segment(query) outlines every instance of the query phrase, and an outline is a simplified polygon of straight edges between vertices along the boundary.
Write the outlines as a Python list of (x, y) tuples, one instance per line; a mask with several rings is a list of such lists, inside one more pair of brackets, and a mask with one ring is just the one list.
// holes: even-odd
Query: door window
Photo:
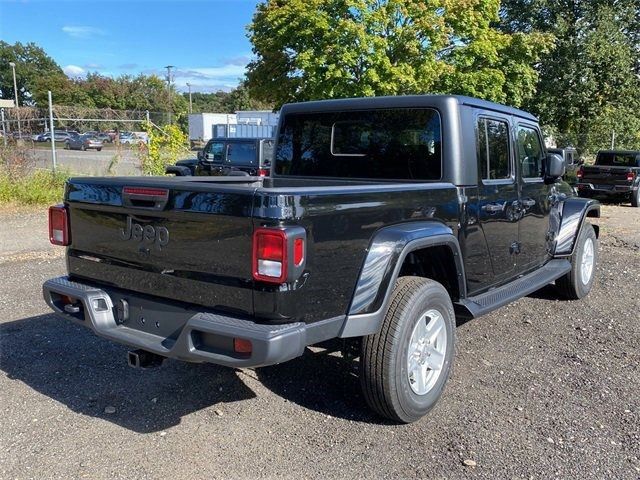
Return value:
[[(211, 142), (206, 146), (204, 151), (205, 155), (205, 159), (209, 161), (218, 162), (222, 162), (224, 155), (224, 142)], [(210, 153), (211, 157), (207, 157)]]
[(509, 130), (507, 122), (493, 119), (483, 118), (479, 118), (477, 126), (477, 145), (478, 163), (482, 171), (482, 179), (489, 180), (510, 179), (512, 172), (509, 151)]
[(517, 144), (518, 158), (520, 165), (522, 178), (540, 178), (542, 175), (544, 153), (538, 132), (533, 128), (522, 126), (518, 126)]

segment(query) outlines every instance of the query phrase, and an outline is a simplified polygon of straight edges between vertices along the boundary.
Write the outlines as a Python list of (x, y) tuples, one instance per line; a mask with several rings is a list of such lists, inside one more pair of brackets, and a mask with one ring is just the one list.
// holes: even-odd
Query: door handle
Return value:
[(504, 210), (505, 203), (490, 203), (482, 206), (482, 210), (489, 213), (495, 213), (500, 212)]
[(535, 205), (536, 201), (534, 199), (528, 198), (530, 199), (526, 199), (522, 200), (522, 205), (527, 208), (529, 208)]

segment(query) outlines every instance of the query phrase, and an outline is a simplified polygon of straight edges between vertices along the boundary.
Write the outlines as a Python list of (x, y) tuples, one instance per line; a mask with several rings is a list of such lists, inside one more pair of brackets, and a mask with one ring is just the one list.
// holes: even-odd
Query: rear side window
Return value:
[(440, 180), (442, 175), (441, 128), (439, 113), (432, 109), (382, 109), (361, 111), (288, 114), (280, 131), (276, 157), (276, 173), (280, 175), (411, 180)]
[(227, 154), (226, 163), (232, 165), (257, 165), (256, 144), (253, 142), (242, 142), (240, 143), (229, 143), (227, 146)]
[(522, 178), (538, 178), (542, 176), (544, 151), (537, 130), (529, 127), (518, 126), (517, 143), (518, 158), (520, 165)]
[(480, 166), (482, 174), (482, 178), (486, 180), (507, 179), (511, 178), (511, 166), (509, 150), (509, 128), (507, 122), (488, 118), (479, 118), (477, 125), (477, 146), (478, 162)]
[(640, 166), (640, 155), (635, 153), (613, 152), (599, 152), (596, 159), (596, 165), (612, 166), (633, 167)]

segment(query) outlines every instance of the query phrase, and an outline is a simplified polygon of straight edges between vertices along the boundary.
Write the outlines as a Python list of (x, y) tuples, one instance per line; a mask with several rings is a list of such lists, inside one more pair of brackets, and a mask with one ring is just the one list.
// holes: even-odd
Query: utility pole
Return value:
[(16, 64), (13, 62), (9, 62), (10, 67), (12, 68), (13, 76), (14, 89), (15, 99), (16, 114), (18, 129), (18, 136), (20, 140), (22, 138), (21, 133), (20, 114), (19, 107), (18, 94), (15, 68)]
[(167, 70), (167, 80), (169, 99), (169, 123), (172, 123), (172, 94), (171, 87), (172, 75), (171, 70), (176, 67), (172, 65), (168, 65), (165, 67)]
[(191, 85), (190, 83), (186, 83), (189, 93), (189, 112), (191, 115), (192, 111), (192, 96)]

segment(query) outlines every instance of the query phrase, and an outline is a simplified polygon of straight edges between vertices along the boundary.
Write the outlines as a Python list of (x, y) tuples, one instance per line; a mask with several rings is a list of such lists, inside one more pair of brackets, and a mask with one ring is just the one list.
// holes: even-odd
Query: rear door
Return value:
[(551, 208), (550, 197), (551, 185), (545, 185), (543, 177), (543, 165), (545, 154), (541, 135), (536, 125), (519, 122), (516, 128), (516, 157), (518, 168), (518, 181), (520, 188), (519, 215), (519, 239), (518, 272), (525, 272), (545, 263), (549, 256), (547, 250), (547, 235), (549, 228), (549, 216)]

